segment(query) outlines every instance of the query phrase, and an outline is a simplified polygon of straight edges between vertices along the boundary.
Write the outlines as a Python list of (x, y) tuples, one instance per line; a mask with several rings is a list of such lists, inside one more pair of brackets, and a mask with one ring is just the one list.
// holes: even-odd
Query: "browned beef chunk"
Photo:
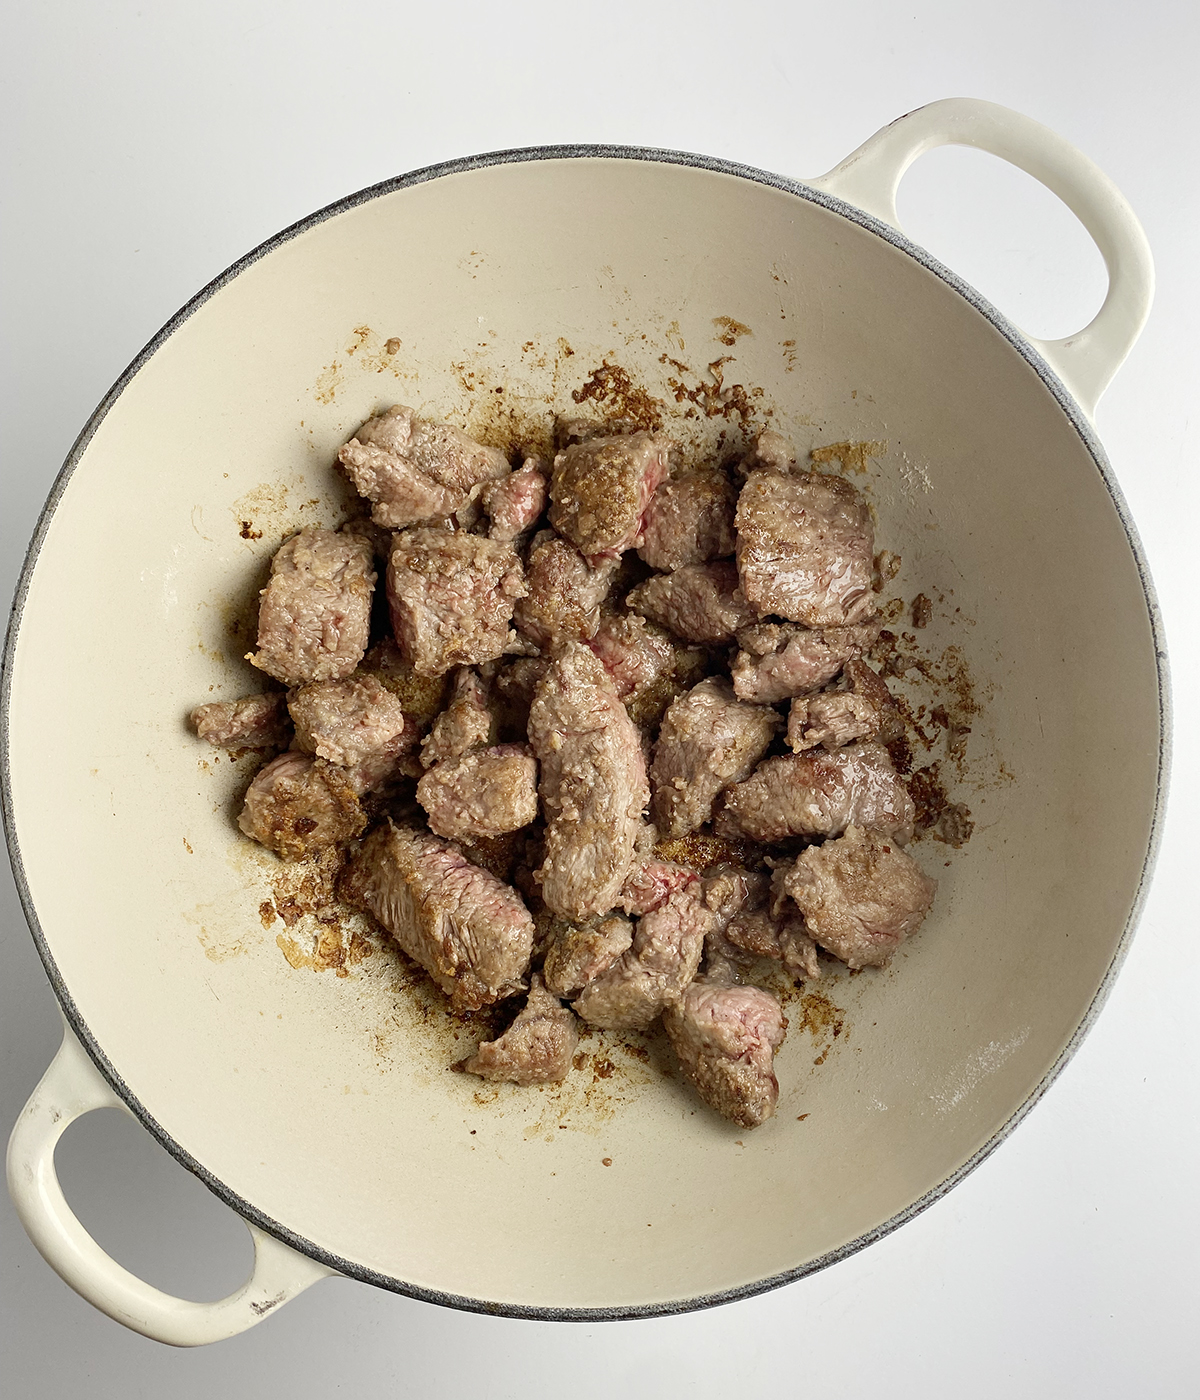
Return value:
[(710, 820), (714, 801), (725, 787), (749, 777), (780, 725), (780, 716), (770, 707), (749, 705), (737, 700), (730, 683), (722, 678), (709, 678), (673, 702), (663, 720), (651, 770), (652, 819), (666, 838), (680, 837)]
[(579, 1035), (575, 1015), (546, 990), (541, 978), (534, 974), (525, 1006), (505, 1032), (495, 1041), (481, 1043), (475, 1054), (461, 1063), (462, 1070), (493, 1081), (507, 1081), (522, 1085), (562, 1082), (572, 1067), (572, 1058), (578, 1045)]
[(548, 530), (535, 536), (529, 555), (526, 576), (528, 594), (516, 604), (514, 622), (521, 635), (540, 648), (552, 650), (567, 640), (585, 640), (594, 636), (599, 625), (601, 604), (608, 592), (617, 566), (614, 560), (602, 560), (594, 569), (573, 545)]
[(341, 877), (339, 889), (348, 902), (371, 913), (396, 940), (404, 952), (421, 964), (450, 998), (456, 1010), (474, 1010), (522, 990), (533, 950), (533, 920), (517, 892), (468, 860), (457, 847), (424, 832), (397, 826), (389, 820), (367, 837)]
[(697, 886), (691, 893), (699, 898), (698, 873), (689, 866), (656, 857), (652, 852), (637, 854), (621, 892), (619, 904), (627, 914), (644, 915), (663, 905), (675, 892)]
[(831, 753), (825, 751), (766, 759), (749, 779), (726, 790), (725, 805), (715, 824), (718, 836), (746, 835), (769, 844), (794, 836), (837, 836), (851, 824), (872, 827), (904, 845), (911, 838), (915, 819), (914, 805), (893, 767), (886, 749), (876, 742), (857, 743)]
[(378, 643), (369, 650), (358, 669), (358, 675), (369, 674), (376, 677), (400, 702), (405, 715), (423, 729), (441, 712), (448, 702), (452, 681), (448, 675), (430, 676), (418, 674), (391, 638)]
[(786, 908), (777, 913), (767, 905), (751, 909), (744, 909), (731, 919), (725, 929), (725, 937), (728, 943), (754, 958), (770, 959), (781, 962), (788, 971), (808, 979), (820, 978), (820, 970), (815, 943), (806, 931), (803, 919), (797, 916), (795, 910)]
[(874, 608), (872, 585), (873, 528), (866, 502), (856, 488), (842, 478), (813, 472), (786, 474), (766, 467), (750, 472), (740, 494), (737, 509), (737, 559), (743, 594), (760, 616), (772, 614), (816, 628), (853, 625), (868, 615)]
[(917, 931), (933, 901), (937, 883), (925, 875), (915, 861), (887, 836), (850, 826), (841, 838), (804, 851), (793, 866), (780, 870), (782, 888), (800, 907), (810, 934), (823, 947), (853, 968), (886, 965), (899, 943)]
[(632, 590), (626, 601), (630, 609), (658, 623), (677, 636), (693, 643), (713, 645), (732, 641), (736, 632), (756, 620), (756, 614), (746, 603), (740, 590), (737, 570), (730, 561), (717, 561), (712, 563), (687, 565), (670, 574), (656, 575)]
[(794, 698), (790, 708), (787, 735), (787, 743), (796, 753), (820, 745), (831, 751), (857, 739), (879, 736), (885, 740), (896, 737), (899, 730), (898, 709), (885, 684), (876, 672), (863, 661), (855, 659), (846, 663), (843, 686), (805, 697)]
[(643, 561), (656, 570), (673, 571), (688, 564), (702, 563), (732, 555), (735, 547), (734, 520), (736, 494), (727, 473), (717, 468), (705, 468), (662, 483), (652, 497), (644, 515), (643, 541), (637, 552)]
[(573, 1005), (580, 1016), (591, 1024), (604, 1029), (647, 1029), (666, 1006), (678, 1000), (698, 969), (706, 934), (712, 926), (712, 915), (689, 889), (674, 892), (664, 904), (639, 919), (631, 947), (605, 972), (588, 985)]
[(545, 467), (538, 457), (528, 457), (521, 469), (484, 487), (479, 501), (490, 519), (489, 537), (504, 542), (512, 542), (531, 529), (545, 510), (548, 497), (548, 484)]
[(663, 631), (636, 614), (614, 614), (603, 618), (596, 633), (587, 644), (609, 672), (620, 698), (626, 701), (643, 693), (675, 668), (676, 654), (673, 644)]
[(372, 593), (376, 579), (370, 546), (363, 538), (309, 526), (285, 542), (273, 558), (270, 581), (262, 594), (259, 613), (258, 652), (248, 658), (256, 666), (290, 687), (317, 680), (340, 679), (350, 674), (362, 659), (368, 640)]
[(530, 713), (529, 740), (541, 765), (540, 794), (547, 822), (546, 859), (539, 872), (544, 902), (554, 912), (573, 919), (586, 919), (612, 910), (632, 864), (635, 839), (648, 795), (644, 758), (636, 730), (600, 661), (581, 643), (568, 643), (540, 682)]
[(705, 974), (710, 980), (739, 981), (742, 973), (752, 960), (752, 956), (726, 938), (725, 932), (732, 920), (742, 912), (764, 907), (770, 895), (770, 877), (764, 873), (746, 870), (737, 866), (722, 863), (715, 866), (708, 872), (703, 883), (703, 902), (713, 915), (713, 927), (706, 936), (704, 954)]
[(580, 925), (568, 923), (557, 931), (546, 953), (543, 971), (546, 985), (555, 995), (570, 999), (578, 996), (588, 984), (607, 971), (631, 945), (633, 934), (633, 923), (619, 915), (610, 915), (604, 919)]
[(849, 659), (859, 657), (875, 643), (880, 633), (880, 621), (877, 617), (855, 626), (813, 630), (793, 624), (761, 623), (742, 629), (738, 634), (740, 650), (731, 668), (734, 690), (740, 698), (761, 703), (772, 703), (819, 689), (837, 676)]
[(706, 975), (711, 979), (738, 980), (743, 969), (757, 959), (770, 959), (782, 962), (789, 971), (813, 980), (821, 975), (814, 942), (806, 934), (802, 918), (782, 899), (783, 908), (777, 913), (773, 907), (771, 879), (764, 873), (747, 871), (725, 865), (714, 870), (704, 882), (704, 899), (717, 924), (706, 940)]
[(344, 769), (307, 754), (289, 750), (262, 768), (251, 782), (238, 823), (244, 833), (288, 861), (298, 860), (360, 835), (367, 821), (358, 800), (358, 794)]
[(430, 827), (438, 836), (453, 840), (495, 837), (522, 828), (537, 819), (537, 763), (525, 745), (506, 745), (475, 751), (437, 764), (419, 780), (416, 797), (427, 814)]
[(464, 509), (478, 494), (483, 483), (508, 476), (511, 468), (504, 453), (473, 441), (456, 428), (420, 419), (410, 408), (395, 406), (366, 422), (338, 454), (358, 492), (373, 503), (372, 517), (378, 524), (392, 529), (441, 521)]
[(663, 437), (639, 433), (629, 435), (598, 437), (570, 446), (555, 457), (550, 487), (550, 523), (592, 563), (604, 557), (615, 557), (641, 542), (644, 512), (657, 487), (667, 476), (672, 443)]
[(405, 731), (405, 718), (400, 702), (372, 675), (356, 676), (344, 680), (314, 682), (293, 690), (288, 697), (288, 704), (296, 729), (296, 748), (346, 767), (352, 766), (367, 755), (386, 752)]
[(463, 666), (455, 673), (451, 701), (447, 707), (435, 720), (422, 745), (421, 761), (424, 768), (465, 755), (475, 749), (488, 746), (495, 738), (495, 722), (491, 711), (487, 685), (475, 670)]
[(214, 702), (197, 707), (191, 712), (190, 720), (199, 737), (214, 745), (229, 748), (266, 748), (289, 743), (291, 728), (285, 696), (282, 692), (268, 692), (241, 698), (235, 701)]
[(689, 985), (681, 1000), (667, 1008), (663, 1022), (684, 1071), (706, 1103), (724, 1117), (744, 1128), (756, 1127), (774, 1114), (778, 1096), (778, 1082), (773, 1069), (774, 1054), (784, 1040), (785, 1026), (779, 999), (761, 988), (700, 980)]
[(457, 665), (475, 665), (501, 655), (510, 637), (508, 626), (515, 602), (527, 592), (520, 563), (511, 546), (474, 535), (424, 527), (396, 534), (387, 575), (388, 598), (396, 641), (420, 674), (439, 675)]
[(421, 734), (419, 727), (412, 718), (406, 716), (403, 730), (381, 750), (363, 755), (352, 765), (344, 769), (348, 782), (360, 796), (385, 790), (404, 778), (419, 778), (422, 772), (421, 764), (415, 752), (420, 742)]

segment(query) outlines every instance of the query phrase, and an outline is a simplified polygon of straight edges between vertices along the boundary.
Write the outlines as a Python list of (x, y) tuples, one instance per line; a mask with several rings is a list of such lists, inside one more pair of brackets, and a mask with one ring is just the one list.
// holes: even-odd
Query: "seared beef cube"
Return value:
[(598, 437), (570, 446), (555, 457), (550, 487), (550, 522), (559, 533), (574, 544), (592, 564), (604, 557), (617, 557), (627, 549), (641, 543), (644, 513), (657, 487), (667, 477), (672, 443), (664, 437), (640, 433), (622, 436)]
[(770, 959), (781, 962), (788, 971), (808, 979), (821, 977), (815, 942), (807, 933), (804, 921), (786, 908), (778, 913), (765, 905), (759, 908), (742, 910), (728, 922), (724, 936), (728, 943), (754, 958)]
[(578, 996), (588, 984), (607, 971), (632, 944), (633, 925), (629, 920), (614, 914), (595, 922), (581, 925), (568, 924), (557, 932), (546, 953), (543, 971), (546, 985), (555, 995), (570, 999)]
[(561, 1082), (570, 1070), (579, 1039), (576, 1017), (546, 990), (541, 978), (534, 973), (525, 1007), (498, 1040), (481, 1043), (475, 1054), (461, 1063), (462, 1070), (492, 1081), (507, 1081), (522, 1085)]
[(795, 836), (837, 836), (851, 824), (872, 827), (903, 845), (913, 836), (915, 807), (893, 767), (886, 749), (876, 742), (857, 743), (831, 753), (825, 751), (766, 759), (749, 779), (730, 788), (715, 826), (718, 836), (746, 835), (769, 844)]
[(731, 668), (734, 690), (740, 698), (761, 703), (771, 703), (817, 690), (835, 678), (850, 659), (859, 657), (878, 640), (881, 624), (877, 617), (855, 626), (813, 630), (793, 624), (762, 623), (745, 628), (738, 632), (739, 652)]
[(899, 728), (897, 707), (884, 682), (864, 661), (850, 660), (845, 667), (845, 687), (793, 699), (789, 714), (787, 742), (796, 753), (820, 745), (829, 750), (839, 748), (856, 739), (880, 736), (886, 740), (896, 737)]
[(651, 769), (652, 819), (666, 838), (676, 838), (696, 829), (710, 819), (714, 801), (724, 788), (747, 778), (765, 752), (782, 721), (771, 707), (749, 705), (737, 700), (730, 683), (722, 678), (709, 678), (672, 703), (663, 721)]
[(508, 626), (515, 602), (526, 593), (520, 561), (509, 545), (477, 536), (424, 527), (396, 535), (387, 574), (388, 598), (396, 640), (418, 673), (439, 675), (457, 665), (476, 665), (501, 655), (510, 636)]
[(288, 751), (260, 769), (247, 790), (238, 825), (245, 834), (275, 852), (282, 860), (295, 861), (356, 837), (365, 829), (366, 819), (348, 774), (337, 766), (304, 753)]
[(539, 873), (544, 901), (552, 911), (572, 919), (586, 919), (612, 910), (631, 867), (635, 840), (648, 797), (645, 765), (638, 734), (600, 661), (582, 643), (568, 643), (546, 672), (535, 694), (529, 721), (529, 740), (541, 765), (540, 794), (547, 823), (546, 858)]
[(666, 628), (675, 635), (693, 643), (713, 645), (732, 641), (737, 630), (755, 622), (757, 614), (747, 604), (741, 592), (736, 568), (729, 560), (710, 563), (686, 565), (671, 574), (656, 575), (631, 591), (627, 599), (629, 608)]
[(678, 1000), (697, 972), (706, 936), (714, 921), (711, 914), (688, 889), (673, 893), (665, 904), (642, 917), (638, 922), (631, 947), (608, 970), (589, 984), (574, 1004), (575, 1011), (587, 1022), (602, 1029), (647, 1029), (666, 1006)]
[(638, 854), (622, 889), (619, 903), (626, 913), (640, 916), (659, 908), (677, 891), (690, 889), (695, 898), (699, 896), (699, 874), (691, 867), (655, 857), (653, 854)]
[(736, 494), (727, 473), (717, 468), (706, 468), (662, 483), (652, 497), (645, 513), (642, 543), (637, 552), (644, 562), (656, 570), (673, 571), (689, 564), (702, 563), (732, 555), (735, 547), (734, 520)]
[(368, 836), (341, 876), (339, 891), (348, 902), (371, 913), (398, 942), (402, 950), (424, 967), (449, 997), (456, 1011), (475, 1010), (516, 993), (524, 987), (533, 945), (533, 919), (515, 890), (466, 859), (457, 847), (419, 830), (396, 826), (390, 819)]
[(423, 730), (447, 705), (450, 692), (450, 677), (445, 675), (435, 677), (418, 674), (391, 638), (375, 644), (367, 653), (358, 669), (358, 675), (369, 674), (377, 678), (399, 701), (406, 716)]
[(574, 546), (550, 531), (542, 531), (535, 537), (530, 551), (526, 574), (528, 593), (515, 607), (514, 622), (521, 635), (540, 648), (552, 650), (567, 640), (585, 640), (594, 636), (599, 625), (601, 603), (608, 593), (617, 565), (614, 560), (603, 560), (593, 569)]
[(372, 593), (376, 581), (370, 544), (360, 537), (308, 526), (283, 544), (272, 561), (271, 576), (260, 603), (257, 653), (248, 657), (253, 664), (290, 687), (317, 680), (340, 679), (350, 674), (362, 659), (368, 641)]
[(776, 431), (764, 430), (757, 438), (754, 444), (739, 465), (743, 475), (747, 475), (755, 469), (766, 468), (785, 474), (793, 470), (796, 464), (796, 455), (792, 444)]
[(740, 493), (737, 510), (737, 561), (744, 596), (760, 616), (772, 614), (815, 628), (854, 625), (874, 610), (872, 588), (873, 529), (866, 501), (853, 485), (841, 478), (814, 472), (787, 474), (766, 468), (751, 471)]
[(732, 920), (743, 912), (765, 907), (770, 894), (770, 878), (765, 873), (748, 871), (734, 865), (722, 864), (713, 867), (703, 881), (703, 902), (713, 915), (714, 923), (705, 940), (704, 958), (706, 975), (710, 980), (739, 981), (743, 970), (752, 960), (752, 956), (726, 938), (725, 932)]
[(214, 745), (228, 748), (266, 748), (289, 743), (291, 728), (285, 696), (281, 691), (243, 697), (235, 701), (214, 702), (197, 707), (191, 712), (190, 720), (199, 737)]
[(337, 681), (318, 681), (294, 690), (288, 695), (288, 704), (296, 729), (296, 748), (346, 767), (352, 766), (367, 755), (394, 751), (395, 741), (405, 733), (405, 717), (400, 703), (373, 675), (363, 675)]
[(841, 838), (804, 851), (793, 866), (781, 870), (780, 885), (802, 910), (807, 929), (820, 945), (854, 969), (886, 965), (899, 943), (917, 931), (932, 903), (938, 883), (926, 876), (913, 859), (885, 835), (851, 826)]
[(421, 739), (420, 729), (410, 717), (406, 717), (403, 730), (382, 750), (365, 754), (344, 770), (348, 782), (360, 796), (385, 790), (405, 778), (419, 778), (423, 770), (415, 752)]
[(680, 1001), (666, 1009), (664, 1026), (685, 1073), (703, 1099), (713, 1109), (742, 1128), (756, 1127), (774, 1114), (778, 1096), (778, 1082), (773, 1069), (774, 1054), (784, 1039), (785, 1025), (779, 1000), (764, 989), (702, 980), (691, 983)]
[(528, 457), (520, 469), (484, 487), (479, 501), (490, 519), (489, 536), (504, 543), (514, 541), (533, 527), (546, 508), (548, 496), (548, 483), (544, 466), (538, 457)]
[(625, 701), (642, 694), (651, 686), (674, 670), (676, 661), (675, 648), (665, 633), (635, 614), (605, 616), (588, 645), (609, 672), (620, 698)]
[(445, 761), (458, 758), (477, 748), (487, 747), (494, 740), (495, 722), (489, 704), (488, 687), (476, 671), (465, 667), (455, 673), (451, 702), (436, 719), (422, 744), (421, 763), (426, 768)]
[(444, 520), (468, 506), (485, 482), (509, 476), (511, 466), (502, 451), (477, 443), (456, 428), (420, 419), (410, 408), (395, 406), (367, 421), (337, 455), (359, 493), (373, 503), (372, 518), (378, 524), (392, 529)]
[(505, 745), (469, 753), (437, 764), (419, 780), (416, 797), (427, 814), (430, 827), (438, 836), (453, 840), (496, 837), (520, 829), (537, 819), (537, 763), (525, 745)]

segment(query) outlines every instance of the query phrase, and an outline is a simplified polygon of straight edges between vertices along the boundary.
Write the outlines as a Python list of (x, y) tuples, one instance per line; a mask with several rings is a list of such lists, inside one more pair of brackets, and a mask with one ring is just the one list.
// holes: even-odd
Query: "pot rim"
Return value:
[[(669, 1316), (751, 1298), (817, 1272), (860, 1251), (916, 1217), (957, 1185), (1003, 1142), (1045, 1094), (1084, 1039), (1106, 1001), (1127, 954), (1144, 905), (1161, 842), (1170, 767), (1171, 711), (1168, 664), (1162, 618), (1141, 540), (1103, 448), (1088, 417), (1028, 338), (970, 285), (889, 224), (847, 202), (799, 181), (734, 161), (668, 149), (604, 144), (554, 144), (486, 153), (437, 163), (373, 184), (321, 208), (262, 242), (209, 282), (163, 325), (115, 381), (81, 430), (53, 484), (28, 547), (14, 595), (0, 667), (0, 812), (19, 899), (50, 983), (70, 1027), (103, 1077), (148, 1132), (183, 1166), (238, 1215), (289, 1246), (345, 1276), (408, 1297), (469, 1312), (527, 1320), (597, 1322)], [(83, 1019), (57, 966), (33, 904), (17, 839), (11, 782), (9, 744), (12, 667), (26, 598), (45, 536), (69, 480), (106, 415), (142, 367), (192, 314), (251, 265), (307, 230), (381, 196), (447, 176), (502, 165), (541, 160), (623, 160), (686, 166), (766, 185), (827, 209), (884, 239), (948, 285), (989, 321), (1028, 363), (1058, 404), (1091, 456), (1118, 515), (1138, 571), (1154, 643), (1159, 696), (1158, 767), (1150, 833), (1133, 903), (1118, 946), (1096, 993), (1067, 1044), (1025, 1100), (966, 1162), (898, 1213), (858, 1237), (814, 1259), (755, 1282), (678, 1300), (616, 1307), (562, 1308), (493, 1302), (415, 1285), (349, 1261), (303, 1238), (240, 1197), (196, 1160), (157, 1122), (126, 1085)]]

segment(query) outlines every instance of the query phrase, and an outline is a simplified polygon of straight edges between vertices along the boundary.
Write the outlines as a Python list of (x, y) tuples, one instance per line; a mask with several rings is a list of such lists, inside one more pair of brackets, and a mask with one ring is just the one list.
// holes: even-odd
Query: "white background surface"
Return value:
[[(455, 1314), (340, 1280), (321, 1284), (242, 1338), (180, 1354), (130, 1334), (85, 1306), (39, 1259), (5, 1201), (0, 1208), (4, 1396), (42, 1397), (415, 1395), (649, 1397), (801, 1392), (845, 1397), (1184, 1397), (1199, 1390), (1200, 924), (1192, 891), (1200, 834), (1191, 793), (1200, 779), (1200, 645), (1192, 598), (1200, 502), (1197, 467), (1198, 10), (1191, 0), (764, 3), (455, 4), (353, 3), (58, 3), (9, 7), (0, 103), (6, 212), (0, 477), (0, 589), (9, 597), (43, 498), (88, 413), (143, 343), (201, 286), (263, 238), (345, 193), (415, 167), (482, 150), (561, 141), (623, 142), (696, 150), (801, 177), (821, 173), (894, 116), (939, 96), (978, 95), (1025, 111), (1069, 137), (1115, 178), (1144, 222), (1158, 262), (1159, 298), (1145, 335), (1099, 408), (1098, 428), (1141, 531), (1168, 625), (1176, 716), (1174, 796), (1153, 890), (1125, 970), (1093, 1034), (1031, 1117), (979, 1170), (917, 1220), (845, 1263), (757, 1300), (670, 1320), (597, 1326), (537, 1324)], [(1034, 335), (1067, 334), (1088, 320), (1104, 293), (1101, 261), (1072, 217), (1027, 178), (976, 152), (942, 151), (925, 158), (904, 182), (899, 205), (909, 231)], [(96, 1114), (68, 1132), (58, 1156), (68, 1195), (89, 1227), (120, 1260), (161, 1286), (208, 1298), (235, 1287), (250, 1259), (241, 1225), (131, 1122)], [(11, 1124), (59, 1042), (56, 1008), (6, 871), (0, 889), (0, 1123)]]

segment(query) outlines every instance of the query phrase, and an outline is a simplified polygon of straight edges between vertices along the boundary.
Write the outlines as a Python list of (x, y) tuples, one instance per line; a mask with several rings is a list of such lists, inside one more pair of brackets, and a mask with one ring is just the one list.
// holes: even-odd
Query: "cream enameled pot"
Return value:
[[(149, 1336), (184, 1345), (230, 1336), (331, 1271), (451, 1305), (534, 1318), (651, 1316), (744, 1296), (801, 1276), (873, 1241), (936, 1199), (988, 1153), (1044, 1091), (1088, 1027), (1118, 967), (1143, 893), (1163, 797), (1167, 707), (1161, 634), (1143, 557), (1089, 418), (1097, 397), (1139, 334), (1153, 277), (1144, 237), (1120, 194), (1088, 160), (1040, 125), (987, 103), (954, 99), (902, 117), (827, 176), (805, 184), (703, 157), (625, 148), (538, 148), (459, 161), (385, 183), (311, 216), (249, 255), (184, 308), (127, 370), (81, 434), (42, 516), (18, 590), (4, 669), (4, 813), (23, 904), (68, 1024), (63, 1047), (14, 1129), (8, 1183), (27, 1230), (52, 1266), (94, 1305)], [(230, 627), (284, 533), (344, 508), (331, 465), (337, 447), (377, 406), (404, 401), (503, 441), (624, 381), (676, 409), (689, 451), (736, 437), (731, 385), (803, 450), (837, 441), (869, 442), (860, 483), (878, 511), (880, 541), (903, 556), (898, 588), (936, 604), (920, 644), (931, 658), (954, 646), (980, 703), (954, 795), (971, 807), (976, 832), (961, 850), (927, 839), (913, 849), (942, 885), (932, 917), (885, 974), (832, 975), (821, 991), (843, 1034), (797, 1003), (778, 1067), (783, 1088), (777, 1118), (751, 1133), (719, 1121), (651, 1063), (614, 1048), (612, 1076), (586, 1073), (561, 1090), (497, 1090), (451, 1073), (453, 1028), (422, 1008), (383, 949), (335, 972), (292, 965), (303, 930), (259, 915), (279, 868), (238, 836), (231, 815), (249, 769), (202, 752), (183, 722), (193, 704), (260, 685)], [(1066, 341), (1034, 343), (897, 231), (894, 190), (920, 152), (948, 142), (987, 148), (1040, 178), (1078, 213), (1105, 255), (1112, 285), (1095, 322)], [(253, 1277), (237, 1295), (211, 1306), (171, 1299), (119, 1268), (79, 1226), (56, 1184), (53, 1144), (74, 1116), (120, 1104), (249, 1222), (258, 1249)]]

